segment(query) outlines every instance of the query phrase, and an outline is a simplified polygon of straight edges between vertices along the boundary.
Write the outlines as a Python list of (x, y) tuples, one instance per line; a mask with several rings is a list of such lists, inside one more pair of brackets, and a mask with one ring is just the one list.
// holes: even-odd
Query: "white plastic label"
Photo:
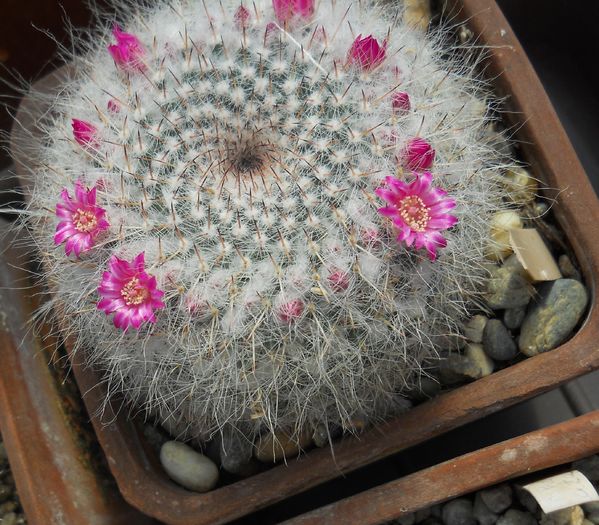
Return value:
[(548, 513), (570, 507), (593, 501), (599, 501), (599, 495), (594, 487), (588, 479), (580, 471), (572, 471), (566, 473), (557, 475), (535, 482), (526, 485), (522, 487), (532, 494), (544, 512)]

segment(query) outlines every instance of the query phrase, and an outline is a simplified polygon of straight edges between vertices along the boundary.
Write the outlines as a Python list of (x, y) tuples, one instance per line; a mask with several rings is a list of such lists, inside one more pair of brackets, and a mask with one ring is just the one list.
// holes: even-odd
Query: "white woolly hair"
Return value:
[[(225, 427), (238, 429), (249, 439), (266, 430), (284, 430), (292, 434), (323, 424), (351, 429), (354, 419), (381, 420), (405, 406), (402, 395), (459, 337), (462, 320), (475, 305), (486, 278), (484, 251), (489, 242), (489, 217), (502, 206), (503, 191), (497, 176), (510, 161), (498, 153), (495, 143), (505, 140), (490, 131), (488, 90), (475, 74), (476, 62), (448, 50), (443, 29), (426, 34), (403, 23), (402, 6), (385, 6), (366, 1), (320, 0), (312, 20), (266, 30), (275, 17), (270, 1), (248, 2), (249, 24), (243, 29), (235, 18), (240, 0), (211, 1), (163, 1), (151, 7), (118, 0), (115, 4), (123, 29), (139, 38), (146, 50), (144, 73), (119, 70), (108, 52), (114, 20), (105, 18), (99, 30), (83, 35), (73, 56), (74, 72), (39, 125), (43, 138), (41, 169), (35, 172), (26, 221), (43, 260), (45, 277), (53, 290), (46, 311), (59, 305), (64, 335), (103, 376), (110, 394), (120, 393), (178, 437), (206, 440)], [(409, 179), (396, 160), (409, 138), (424, 137), (435, 148), (434, 183), (456, 200), (457, 225), (444, 233), (448, 243), (433, 263), (424, 252), (398, 244), (391, 222), (376, 211), (383, 203), (373, 192), (388, 174)], [(156, 277), (167, 306), (156, 312), (157, 322), (123, 332), (97, 306), (99, 284), (112, 254), (128, 260), (145, 251), (146, 271)], [(55, 208), (64, 187), (72, 193), (76, 180), (98, 188), (98, 200), (111, 225), (92, 249), (76, 258), (54, 244)], [(386, 41), (386, 60), (367, 72), (346, 64), (347, 53), (358, 34)], [(98, 130), (98, 146), (86, 149), (77, 144), (70, 129), (72, 117), (91, 122)], [(413, 108), (401, 115), (391, 109), (391, 94), (397, 90), (409, 93)], [(281, 307), (296, 299), (304, 308), (292, 323), (281, 319)], [(109, 100), (117, 101), (120, 112), (107, 111)], [(333, 275), (344, 278), (343, 286), (336, 285)]]

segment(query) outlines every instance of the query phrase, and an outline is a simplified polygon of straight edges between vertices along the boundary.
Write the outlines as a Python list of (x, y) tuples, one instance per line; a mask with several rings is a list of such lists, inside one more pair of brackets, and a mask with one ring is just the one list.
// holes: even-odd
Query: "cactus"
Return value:
[(406, 407), (402, 395), (459, 336), (462, 321), (476, 304), (486, 278), (484, 255), (492, 213), (502, 207), (503, 191), (497, 175), (507, 161), (494, 148), (487, 88), (474, 74), (475, 63), (449, 50), (444, 29), (425, 33), (402, 22), (401, 7), (337, 0), (284, 0), (247, 2), (179, 0), (148, 7), (120, 4), (120, 25), (110, 20), (83, 42), (84, 51), (73, 56), (76, 74), (64, 87), (40, 128), (45, 138), (25, 220), (43, 257), (45, 276), (53, 289), (47, 310), (59, 305), (63, 333), (90, 364), (103, 372), (109, 393), (121, 392), (135, 406), (181, 438), (207, 440), (226, 427), (237, 429), (250, 439), (260, 432), (283, 429), (291, 434), (325, 424), (351, 429), (356, 417), (376, 421)]

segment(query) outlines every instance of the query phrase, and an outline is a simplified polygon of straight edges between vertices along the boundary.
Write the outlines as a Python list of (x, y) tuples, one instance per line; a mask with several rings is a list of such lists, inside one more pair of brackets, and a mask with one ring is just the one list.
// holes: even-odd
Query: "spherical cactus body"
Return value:
[(180, 0), (148, 7), (121, 6), (122, 20), (89, 39), (87, 52), (73, 58), (76, 73), (63, 89), (44, 125), (43, 167), (36, 174), (27, 216), (52, 290), (51, 304), (59, 305), (65, 333), (90, 364), (103, 372), (110, 393), (120, 392), (178, 437), (207, 440), (226, 427), (238, 430), (250, 439), (267, 429), (298, 433), (322, 424), (351, 429), (354, 418), (383, 419), (403, 407), (402, 394), (451, 342), (485, 282), (485, 255), (491, 215), (501, 206), (502, 190), (496, 179), (503, 160), (489, 141), (486, 94), (469, 61), (448, 57), (441, 33), (428, 35), (402, 22), (401, 7), (340, 0), (255, 2)]

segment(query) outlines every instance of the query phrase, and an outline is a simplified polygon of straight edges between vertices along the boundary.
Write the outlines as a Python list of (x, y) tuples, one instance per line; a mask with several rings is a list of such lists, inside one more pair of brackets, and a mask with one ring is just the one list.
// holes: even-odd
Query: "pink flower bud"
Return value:
[(273, 8), (275, 12), (275, 15), (279, 23), (283, 25), (291, 21), (295, 18), (307, 20), (311, 19), (314, 13), (314, 0), (273, 0)]
[(409, 95), (405, 92), (395, 92), (392, 96), (392, 107), (395, 113), (404, 114), (408, 112), (411, 108), (411, 104)]
[(115, 100), (114, 99), (110, 99), (107, 104), (107, 108), (109, 112), (114, 113), (119, 113), (121, 108), (120, 109), (120, 104)]
[(134, 35), (122, 31), (118, 25), (114, 25), (113, 34), (117, 41), (115, 45), (108, 46), (108, 50), (117, 66), (125, 70), (134, 70), (143, 71), (146, 67), (143, 61), (145, 54), (145, 50), (138, 38)]
[(385, 40), (382, 45), (371, 35), (363, 38), (359, 34), (349, 50), (347, 59), (349, 64), (357, 66), (364, 70), (368, 71), (374, 69), (382, 63), (386, 56), (386, 48), (387, 44)]
[(332, 291), (337, 292), (341, 292), (347, 290), (349, 286), (349, 276), (347, 273), (340, 270), (336, 270), (328, 276), (328, 282), (330, 287)]
[(242, 29), (248, 27), (251, 16), (250, 11), (242, 5), (240, 5), (236, 12), (234, 16), (234, 20), (238, 28)]
[(405, 167), (415, 171), (428, 169), (432, 166), (435, 156), (435, 151), (427, 141), (416, 136), (408, 141), (402, 154), (402, 160)]
[(95, 126), (88, 122), (82, 120), (76, 119), (72, 119), (72, 125), (73, 135), (75, 140), (79, 145), (84, 146), (88, 146), (93, 147), (97, 146), (97, 130)]
[(361, 237), (362, 243), (367, 246), (374, 247), (379, 246), (381, 242), (380, 235), (378, 230), (374, 228), (368, 228), (361, 231)]
[(304, 310), (304, 303), (298, 299), (293, 300), (283, 304), (279, 309), (278, 314), (279, 319), (283, 322), (290, 324), (298, 320), (301, 316)]

